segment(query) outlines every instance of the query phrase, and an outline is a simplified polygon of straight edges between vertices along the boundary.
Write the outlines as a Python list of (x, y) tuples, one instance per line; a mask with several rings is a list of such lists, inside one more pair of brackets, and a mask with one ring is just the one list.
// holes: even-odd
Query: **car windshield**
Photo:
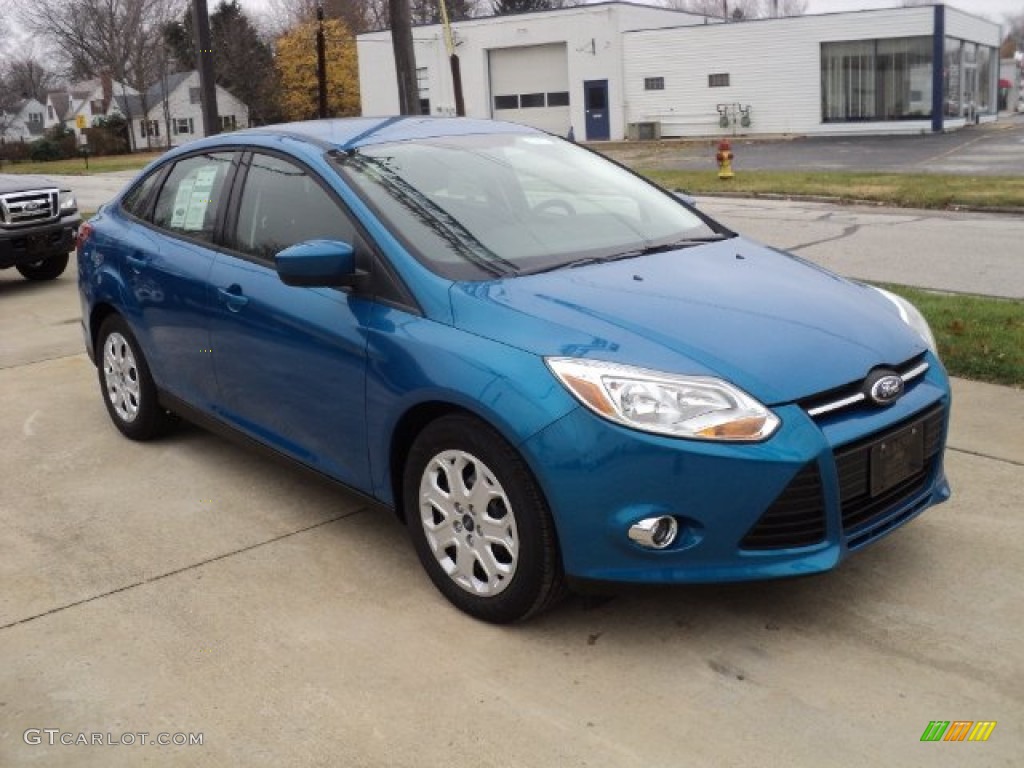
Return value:
[(541, 134), (491, 134), (447, 137), (367, 146), (337, 157), (343, 174), (417, 257), (438, 273), (455, 280), (479, 280), (535, 272), (631, 256), (713, 239), (722, 235), (672, 196), (597, 155), (561, 139)]

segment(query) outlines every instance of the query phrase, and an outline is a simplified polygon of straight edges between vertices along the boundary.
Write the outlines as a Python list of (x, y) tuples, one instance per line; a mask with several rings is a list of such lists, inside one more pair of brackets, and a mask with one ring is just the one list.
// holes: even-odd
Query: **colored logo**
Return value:
[(930, 721), (919, 741), (987, 741), (996, 726), (997, 721)]
[(904, 382), (900, 376), (884, 370), (873, 373), (865, 382), (867, 393), (873, 403), (880, 406), (892, 405), (904, 392)]

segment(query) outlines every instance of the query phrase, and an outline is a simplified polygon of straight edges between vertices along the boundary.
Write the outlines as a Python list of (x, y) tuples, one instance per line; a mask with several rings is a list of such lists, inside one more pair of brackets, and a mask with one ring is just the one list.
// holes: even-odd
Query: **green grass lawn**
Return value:
[(84, 158), (79, 157), (73, 159), (45, 162), (4, 163), (0, 172), (15, 174), (66, 175), (86, 175), (109, 172), (141, 169), (152, 160), (160, 156), (162, 152), (137, 153), (137, 154), (89, 157), (89, 168), (86, 170)]
[(643, 174), (668, 189), (682, 189), (695, 194), (714, 194), (723, 192), (832, 197), (845, 201), (860, 200), (906, 207), (937, 209), (965, 206), (983, 208), (1024, 208), (1024, 176), (994, 176), (978, 177), (954, 175), (840, 172), (737, 171), (736, 177), (730, 180), (719, 180), (716, 171), (674, 171), (640, 170)]
[(916, 305), (929, 322), (939, 347), (940, 356), (951, 375), (1024, 389), (1024, 301), (955, 294), (948, 294), (897, 285), (882, 285), (887, 289), (904, 297)]

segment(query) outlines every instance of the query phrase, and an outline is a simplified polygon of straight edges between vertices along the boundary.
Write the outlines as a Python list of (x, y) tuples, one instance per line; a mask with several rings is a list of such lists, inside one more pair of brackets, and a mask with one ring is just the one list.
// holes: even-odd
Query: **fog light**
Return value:
[(645, 547), (653, 549), (663, 549), (671, 545), (676, 539), (678, 532), (678, 523), (674, 517), (666, 515), (657, 517), (647, 518), (634, 523), (628, 530), (628, 535), (631, 540)]

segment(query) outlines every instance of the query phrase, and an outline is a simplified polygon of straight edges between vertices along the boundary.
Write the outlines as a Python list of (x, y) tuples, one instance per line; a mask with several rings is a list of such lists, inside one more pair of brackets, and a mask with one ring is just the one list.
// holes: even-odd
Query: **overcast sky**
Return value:
[[(997, 22), (1002, 22), (1005, 16), (1018, 13), (1024, 13), (1024, 0), (947, 0), (946, 4), (971, 14), (981, 16), (986, 16)], [(897, 7), (903, 4), (898, 0), (808, 0), (808, 12), (813, 13), (825, 13), (843, 11), (890, 7)]]

